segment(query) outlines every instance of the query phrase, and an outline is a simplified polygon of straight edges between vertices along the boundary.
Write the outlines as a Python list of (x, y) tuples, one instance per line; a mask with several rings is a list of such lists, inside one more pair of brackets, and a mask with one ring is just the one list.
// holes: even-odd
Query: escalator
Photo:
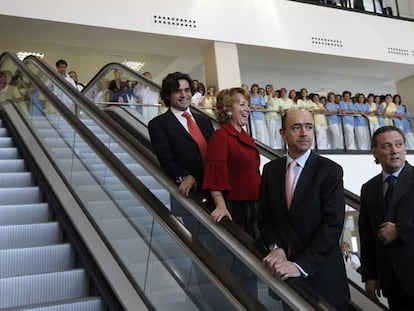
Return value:
[[(78, 205), (84, 218), (72, 215), (71, 219), (78, 229), (87, 220), (100, 237), (100, 241), (91, 241), (90, 232), (81, 237), (86, 240), (86, 245), (77, 253), (76, 258), (85, 257), (101, 260), (98, 265), (102, 272), (100, 278), (95, 272), (96, 268), (88, 271), (97, 284), (97, 288), (104, 287), (104, 279), (110, 283), (111, 295), (119, 300), (119, 306), (107, 304), (106, 308), (110, 310), (142, 310), (146, 309), (171, 310), (225, 310), (264, 309), (263, 305), (243, 289), (241, 285), (201, 243), (197, 243), (177, 219), (169, 214), (162, 202), (165, 198), (165, 193), (157, 182), (150, 177), (140, 165), (125, 158), (121, 161), (108, 148), (119, 153), (123, 152), (122, 147), (110, 136), (100, 134), (101, 126), (91, 118), (86, 118), (82, 122), (38, 79), (12, 55), (4, 54), (0, 59), (1, 69), (18, 70), (28, 88), (25, 92), (40, 92), (40, 96), (32, 96), (26, 100), (3, 104), (2, 109), (5, 115), (13, 114), (21, 117), (21, 124), (15, 124), (19, 130), (23, 124), (33, 132), (36, 141), (29, 144), (43, 149), (58, 172), (62, 182), (66, 185), (73, 197), (69, 203), (68, 213), (73, 213)], [(42, 100), (41, 104), (49, 108), (47, 113), (37, 110), (39, 103), (33, 103), (33, 98)], [(293, 303), (307, 307), (307, 303), (294, 295), (290, 295)], [(155, 196), (134, 174), (140, 175), (158, 196)], [(95, 249), (105, 246), (108, 253), (96, 255)], [(117, 268), (107, 266), (106, 261), (112, 261), (118, 264)], [(52, 188), (59, 184), (55, 181), (49, 181)], [(30, 291), (23, 289), (23, 295), (30, 295)], [(2, 302), (6, 292), (0, 291)], [(57, 285), (53, 291), (59, 291), (61, 287)], [(50, 171), (45, 166), (39, 171)], [(64, 234), (64, 240), (73, 234)], [(68, 201), (68, 197), (63, 197), (60, 201)], [(18, 121), (11, 119), (13, 125)], [(104, 139), (106, 144), (96, 138)], [(84, 254), (89, 250), (93, 254)], [(37, 287), (37, 282), (31, 285)]]
[[(169, 206), (168, 194), (174, 192), (174, 188), (177, 188), (175, 187), (171, 188), (169, 188), (167, 192), (161, 190), (157, 192), (157, 189), (152, 189), (151, 191), (158, 196), (164, 201), (165, 206)], [(125, 119), (131, 118), (131, 116), (127, 117), (121, 116), (126, 114), (130, 115), (132, 114), (136, 116), (134, 117), (141, 118), (136, 114), (136, 110), (134, 108), (132, 111), (126, 112), (125, 110), (121, 109), (115, 109), (111, 108), (111, 110), (120, 110), (115, 112), (118, 114), (118, 118)], [(139, 129), (136, 125), (136, 120), (134, 120), (135, 125), (133, 125), (133, 128), (129, 128), (129, 132), (132, 132), (134, 137), (139, 137), (143, 138), (147, 137), (146, 133)], [(154, 156), (147, 152), (147, 156), (142, 158), (141, 160), (145, 163), (147, 163), (143, 166), (147, 169), (152, 166), (151, 165), (151, 160), (154, 160)], [(150, 146), (150, 145), (147, 140), (143, 139), (143, 145), (140, 145), (136, 142), (131, 144), (135, 146), (133, 148), (140, 150), (140, 152), (144, 153), (145, 146)], [(227, 235), (216, 228), (215, 229), (209, 228), (209, 230), (216, 231), (215, 234), (217, 236), (224, 240), (224, 239), (231, 240), (231, 238)], [(264, 254), (260, 254), (260, 248), (251, 241), (245, 241), (241, 244), (245, 244), (243, 246), (245, 248), (246, 244), (250, 244), (254, 249), (255, 247), (255, 252), (257, 256), (261, 256)], [(113, 132), (115, 130), (120, 132), (123, 136), (126, 136), (131, 135), (121, 128), (116, 128), (118, 127), (112, 124), (110, 127)], [(194, 202), (189, 202), (184, 198), (180, 198), (182, 197), (178, 195), (180, 194), (175, 193), (179, 199), (183, 201), (182, 203), (189, 205), (193, 204), (194, 206)], [(127, 160), (128, 157), (125, 158), (125, 154), (121, 155), (120, 154), (120, 150), (112, 149), (111, 149), (113, 152), (118, 153), (118, 157), (122, 157), (123, 161)], [(154, 170), (148, 175), (153, 175), (154, 177), (158, 177), (158, 176), (163, 174), (153, 168), (152, 170)], [(28, 63), (28, 65), (29, 69), (32, 65), (31, 69), (35, 72), (40, 70), (39, 69), (36, 65)], [(288, 282), (292, 287), (296, 287), (296, 289), (302, 285), (295, 284), (295, 280), (291, 280)], [(101, 140), (106, 140), (107, 138), (104, 134), (97, 132), (94, 127), (94, 131), (98, 136), (101, 135)], [(270, 157), (275, 155), (271, 152), (262, 148), (265, 152), (261, 152), (263, 157), (266, 151), (268, 157), (270, 156)], [(268, 289), (267, 287), (263, 287), (263, 290), (259, 291), (259, 297), (261, 292), (262, 293), (266, 292), (264, 295), (266, 296)], [(80, 110), (77, 110), (78, 116), (82, 116), (83, 112), (82, 109), (78, 109)], [(314, 295), (313, 294), (306, 293), (302, 293), (302, 296), (309, 296), (307, 297)], [(278, 292), (279, 296), (283, 296), (283, 290), (281, 294), (280, 290), (276, 289), (275, 291)], [(206, 216), (204, 215), (198, 215), (196, 216), (199, 220)], [(319, 304), (314, 301), (311, 303), (314, 307), (318, 305)], [(231, 228), (231, 224), (227, 224), (228, 229), (233, 230), (235, 228)], [(97, 124), (91, 123), (87, 126), (92, 127), (93, 127)], [(193, 208), (192, 212), (197, 213), (197, 208)], [(87, 118), (83, 118), (85, 119), (80, 118), (82, 119), (84, 123), (89, 119)], [(203, 225), (208, 226), (208, 225), (207, 221), (204, 221)], [(254, 267), (251, 269), (256, 270), (261, 270), (257, 267)], [(270, 298), (268, 297), (266, 297), (261, 299), (265, 300), (269, 300)], [(140, 126), (145, 129), (145, 124), (141, 124)], [(145, 177), (141, 174), (136, 173), (141, 177), (139, 178), (141, 178)], [(235, 252), (236, 247), (233, 246), (233, 247), (232, 251)], [(147, 180), (146, 183), (151, 183), (152, 181)], [(128, 196), (126, 191), (125, 193), (124, 191), (124, 195)], [(67, 93), (71, 93), (69, 89)], [(236, 235), (240, 235), (239, 231)], [(239, 241), (234, 241), (232, 242), (236, 243)], [(112, 67), (112, 68), (108, 70), (112, 70), (114, 67)], [(257, 266), (257, 259), (255, 263)], [(124, 70), (125, 72), (125, 68), (121, 68)], [(76, 97), (79, 95), (73, 95)], [(108, 145), (110, 145), (110, 142), (108, 142)], [(263, 277), (264, 280), (267, 277)], [(276, 284), (280, 286), (282, 285), (280, 284)], [(144, 80), (144, 82), (149, 82)], [(267, 281), (271, 283), (272, 281)], [(87, 88), (86, 92), (89, 89)], [(227, 248), (231, 248), (231, 246)], [(273, 280), (275, 283), (274, 278)], [(45, 74), (44, 71), (43, 74)], [(250, 264), (252, 264), (251, 261)], [(266, 281), (263, 282), (266, 283)], [(271, 284), (270, 287), (272, 287)], [(114, 66), (116, 67), (117, 65)], [(125, 122), (124, 125), (125, 127)], [(131, 164), (133, 163), (132, 161)], [(244, 260), (247, 261), (249, 260)], [(268, 285), (270, 284), (265, 284)]]
[(90, 285), (91, 281), (85, 268), (80, 266), (76, 259), (76, 252), (74, 248), (64, 236), (64, 230), (57, 220), (53, 218), (53, 212), (43, 194), (43, 189), (36, 183), (36, 179), (15, 144), (4, 121), (0, 119), (0, 298), (0, 310), (11, 308), (23, 308), (27, 310), (103, 310), (104, 306), (103, 300), (99, 296), (91, 295)]

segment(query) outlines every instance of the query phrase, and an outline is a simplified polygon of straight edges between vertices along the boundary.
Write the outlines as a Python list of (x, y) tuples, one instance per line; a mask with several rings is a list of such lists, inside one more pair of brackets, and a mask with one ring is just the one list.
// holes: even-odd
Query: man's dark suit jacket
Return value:
[[(174, 181), (179, 177), (183, 177), (187, 175), (191, 175), (196, 179), (199, 189), (201, 189), (203, 180), (203, 171), (204, 169), (202, 157), (197, 144), (171, 111), (169, 108), (165, 113), (156, 117), (149, 122), (148, 128), (152, 144), (158, 159), (162, 168)], [(210, 120), (207, 116), (192, 111), (192, 114), (205, 138), (207, 142), (210, 138), (214, 130)]]
[(400, 174), (394, 187), (392, 198), (389, 207), (394, 208), (395, 214), (394, 222), (397, 227), (399, 238), (385, 246), (381, 244), (377, 236), (379, 225), (384, 222), (385, 212), (385, 203), (383, 193), (383, 187), (382, 174), (377, 175), (362, 186), (361, 195), (361, 207), (359, 219), (359, 229), (361, 245), (362, 276), (362, 280), (376, 279), (380, 281), (381, 287), (385, 296), (389, 293), (392, 285), (391, 276), (393, 272), (402, 289), (409, 295), (414, 297), (414, 167), (406, 162), (404, 167)]
[(267, 247), (273, 243), (284, 249), (289, 260), (298, 264), (310, 276), (300, 278), (316, 290), (325, 299), (335, 305), (344, 305), (349, 299), (349, 291), (344, 264), (339, 245), (339, 241), (343, 227), (345, 210), (343, 180), (343, 169), (335, 162), (311, 152), (297, 183), (294, 193), (290, 209), (287, 208), (285, 192), (286, 158), (276, 159), (265, 165), (263, 172), (259, 200), (259, 208), (258, 219), (263, 241)]

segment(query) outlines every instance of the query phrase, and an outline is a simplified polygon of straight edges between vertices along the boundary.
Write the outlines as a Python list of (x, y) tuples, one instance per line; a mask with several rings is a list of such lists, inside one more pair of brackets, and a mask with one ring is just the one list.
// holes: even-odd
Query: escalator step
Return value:
[(0, 226), (0, 249), (23, 248), (28, 247), (43, 246), (56, 244), (62, 242), (62, 234), (60, 226), (57, 222), (51, 222), (47, 223), (35, 224), (20, 225), (4, 226)]
[(2, 298), (0, 301), (0, 308), (13, 308), (47, 302), (52, 302), (85, 297), (88, 293), (89, 282), (86, 273), (83, 269), (78, 269), (61, 272), (49, 273), (26, 276), (13, 277), (0, 279), (0, 291), (2, 294)]
[[(19, 153), (17, 148), (13, 148), (14, 147), (10, 148), (0, 148), (0, 159), (18, 159), (19, 157)], [(1, 127), (0, 129), (1, 131)]]
[(51, 213), (47, 203), (39, 203), (35, 204), (9, 205), (0, 205), (0, 226), (9, 225), (28, 224), (48, 222), (51, 218)]
[(12, 205), (21, 204), (40, 203), (42, 200), (41, 192), (39, 187), (24, 187), (22, 188), (0, 188), (0, 205)]
[(27, 171), (27, 169), (25, 163), (23, 159), (0, 159), (0, 173), (7, 172), (20, 172)]
[(7, 137), (9, 136), (7, 128), (1, 127), (0, 128), (0, 136), (3, 137)]
[(0, 250), (0, 278), (12, 277), (26, 275), (30, 275), (63, 271), (73, 269), (75, 264), (74, 252), (69, 244), (60, 244), (56, 245), (37, 247), (14, 249)]
[(69, 301), (65, 301), (56, 303), (49, 303), (31, 307), (27, 307), (18, 310), (31, 311), (104, 311), (104, 305), (101, 298), (95, 297), (88, 297), (90, 298), (78, 299)]
[(0, 148), (5, 147), (13, 147), (14, 145), (13, 141), (11, 137), (0, 137)]
[(29, 187), (34, 186), (34, 180), (32, 174), (29, 172), (11, 172), (7, 173), (0, 173), (0, 188), (4, 188), (23, 187)]

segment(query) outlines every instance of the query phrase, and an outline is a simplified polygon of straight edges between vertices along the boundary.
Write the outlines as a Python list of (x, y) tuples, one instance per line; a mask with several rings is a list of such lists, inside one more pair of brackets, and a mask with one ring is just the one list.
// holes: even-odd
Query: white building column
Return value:
[(412, 114), (410, 115), (414, 116), (414, 75), (407, 77), (396, 82), (396, 86), (397, 92), (401, 97), (403, 102), (407, 106), (407, 110)]
[(206, 48), (203, 54), (204, 72), (205, 72), (206, 86), (212, 85), (216, 87), (217, 91), (226, 88), (241, 86), (240, 68), (237, 48), (237, 44), (215, 41)]

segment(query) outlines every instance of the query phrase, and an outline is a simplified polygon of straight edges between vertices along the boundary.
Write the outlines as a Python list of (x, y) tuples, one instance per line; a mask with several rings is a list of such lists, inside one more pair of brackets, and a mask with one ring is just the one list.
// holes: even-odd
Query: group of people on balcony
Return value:
[(366, 97), (363, 93), (358, 93), (353, 97), (350, 91), (344, 91), (341, 95), (329, 92), (326, 97), (315, 93), (309, 95), (307, 90), (303, 88), (298, 92), (292, 90), (288, 93), (285, 87), (277, 91), (270, 83), (264, 88), (260, 88), (258, 84), (253, 84), (250, 89), (250, 106), (252, 110), (250, 126), (252, 134), (255, 138), (275, 149), (280, 149), (284, 148), (279, 132), (281, 125), (282, 114), (291, 108), (302, 108), (310, 111), (314, 117), (316, 137), (316, 148), (325, 149), (369, 150), (371, 145), (371, 136), (378, 127), (386, 125), (395, 125), (403, 131), (406, 137), (408, 149), (414, 149), (414, 138), (411, 128), (411, 116), (402, 102), (399, 94), (381, 96), (370, 94)]

